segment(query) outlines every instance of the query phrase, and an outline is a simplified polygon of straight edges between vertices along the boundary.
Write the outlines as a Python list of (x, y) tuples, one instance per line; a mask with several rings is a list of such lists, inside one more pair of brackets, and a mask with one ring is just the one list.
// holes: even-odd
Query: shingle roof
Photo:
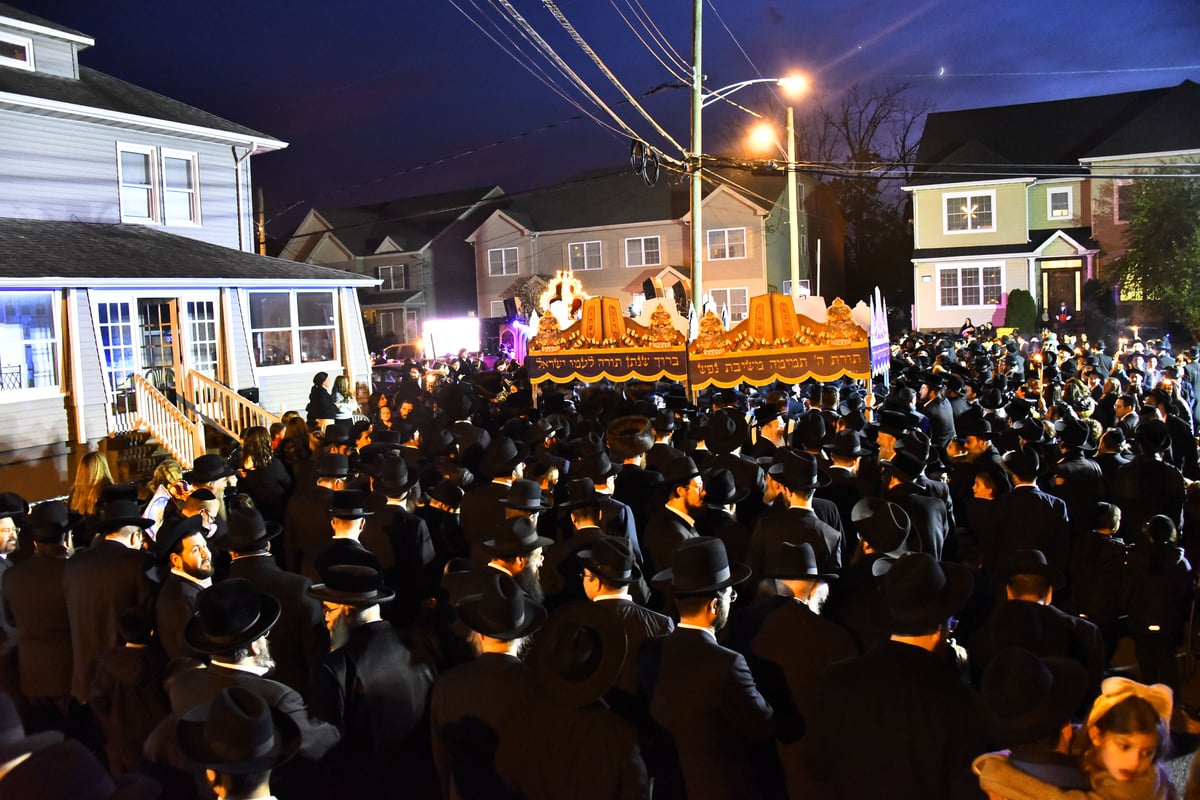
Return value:
[(499, 187), (484, 186), (395, 200), (343, 209), (316, 209), (330, 225), (337, 239), (357, 257), (373, 254), (385, 238), (391, 238), (405, 253), (418, 250), (430, 242), (472, 206), (484, 200), (485, 196)]
[(962, 246), (956, 247), (915, 249), (911, 257), (915, 260), (930, 260), (940, 258), (1010, 254), (1033, 254), (1055, 234), (1060, 231), (1085, 248), (1098, 251), (1100, 245), (1091, 237), (1091, 228), (1079, 227), (1073, 228), (1030, 230), (1028, 242), (983, 246)]
[(996, 178), (1080, 173), (1079, 160), (1089, 156), (1147, 153), (1200, 147), (1200, 86), (1187, 80), (1179, 86), (1091, 97), (933, 113), (926, 120), (911, 184), (915, 185), (978, 179), (977, 174)]
[(88, 35), (70, 28), (34, 15), (6, 4), (0, 3), (0, 24), (3, 24), (3, 18), (8, 18), (39, 26), (77, 37), (92, 39)]
[(0, 92), (30, 97), (202, 127), (262, 140), (274, 140), (272, 136), (232, 122), (191, 106), (80, 65), (80, 77), (75, 79), (16, 69), (0, 69)]
[(233, 286), (242, 281), (309, 281), (336, 282), (343, 285), (374, 285), (374, 281), (349, 272), (253, 254), (172, 234), (160, 229), (130, 224), (109, 224), (0, 218), (0, 279), (60, 278), (65, 286), (92, 285), (110, 279), (145, 279), (149, 284), (223, 281)]

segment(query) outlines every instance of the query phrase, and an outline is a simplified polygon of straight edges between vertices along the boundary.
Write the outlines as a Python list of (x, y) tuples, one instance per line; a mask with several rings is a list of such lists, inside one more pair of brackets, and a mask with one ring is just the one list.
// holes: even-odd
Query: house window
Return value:
[(197, 187), (197, 154), (162, 149), (162, 179), (164, 220), (166, 225), (200, 225), (200, 208)]
[(1047, 196), (1048, 200), (1048, 209), (1047, 214), (1049, 219), (1061, 219), (1073, 217), (1072, 200), (1072, 191), (1069, 187), (1060, 189), (1050, 189)]
[(491, 300), (489, 308), (489, 316), (493, 318), (502, 318), (506, 317), (506, 312), (503, 300)]
[(497, 248), (488, 250), (488, 274), (493, 277), (514, 275), (518, 275), (518, 250), (515, 246), (508, 248)]
[(987, 265), (953, 266), (938, 266), (938, 276), (939, 308), (958, 307), (982, 307), (1000, 304), (1003, 293), (1003, 264), (989, 264)]
[(729, 319), (731, 323), (743, 320), (748, 316), (748, 288), (731, 288), (729, 289), (710, 289), (709, 294), (719, 313), (727, 310)]
[(626, 267), (639, 267), (659, 265), (661, 261), (660, 252), (660, 237), (655, 236), (651, 237), (631, 238), (625, 239), (626, 261)]
[(991, 191), (969, 194), (954, 194), (944, 195), (944, 229), (945, 233), (964, 232), (986, 232), (995, 230), (994, 217), (995, 193)]
[(745, 228), (731, 228), (727, 229), (715, 229), (707, 231), (707, 256), (709, 260), (719, 260), (742, 259), (746, 258), (746, 243)]
[(1119, 223), (1127, 223), (1132, 219), (1135, 207), (1134, 196), (1134, 185), (1132, 180), (1126, 179), (1114, 180), (1113, 200), (1114, 222)]
[(55, 319), (56, 293), (48, 292), (0, 292), (0, 394), (25, 389), (55, 388), (59, 385), (58, 333)]
[(20, 36), (6, 32), (0, 32), (0, 66), (14, 67), (32, 71), (34, 67), (32, 42), (31, 38)]
[(175, 225), (200, 225), (200, 202), (198, 186), (198, 157), (195, 153), (157, 148), (150, 146), (118, 143), (118, 177), (121, 220), (125, 222)]
[(257, 366), (264, 367), (332, 361), (336, 359), (336, 325), (335, 294), (330, 291), (279, 291), (275, 292), (249, 292), (250, 324), (253, 347)]
[(596, 241), (570, 243), (568, 247), (569, 267), (572, 271), (595, 270), (601, 269), (601, 243)]
[(131, 314), (131, 302), (101, 302), (96, 305), (97, 327), (103, 360), (104, 375), (110, 395), (121, 405), (121, 398), (132, 388), (131, 381), (136, 365), (133, 341), (133, 320)]
[(380, 266), (377, 271), (377, 277), (383, 282), (375, 289), (379, 292), (384, 292), (396, 290), (404, 290), (408, 288), (407, 275), (407, 269), (406, 265), (397, 265), (393, 266)]
[(219, 362), (218, 325), (216, 311), (216, 304), (212, 301), (189, 301), (185, 304), (190, 326), (190, 367), (216, 380)]

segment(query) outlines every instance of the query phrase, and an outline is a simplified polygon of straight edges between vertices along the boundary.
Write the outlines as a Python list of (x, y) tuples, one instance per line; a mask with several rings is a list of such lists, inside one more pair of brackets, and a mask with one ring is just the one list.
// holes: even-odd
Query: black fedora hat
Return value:
[(749, 489), (745, 487), (737, 487), (732, 474), (729, 469), (719, 468), (715, 469), (707, 469), (702, 473), (705, 492), (705, 501), (706, 505), (721, 506), (739, 503), (749, 495)]
[(395, 592), (384, 585), (380, 572), (368, 566), (338, 564), (331, 566), (322, 574), (323, 582), (307, 587), (308, 594), (320, 600), (335, 604), (365, 607), (389, 602), (395, 598)]
[(594, 481), (590, 478), (572, 478), (567, 485), (567, 501), (558, 507), (567, 510), (597, 505), (598, 500)]
[(879, 432), (891, 435), (897, 439), (921, 422), (909, 413), (885, 409), (879, 413), (877, 425)]
[(348, 444), (351, 440), (351, 426), (349, 422), (336, 422), (328, 424), (321, 435), (322, 440), (326, 445), (335, 444)]
[(447, 427), (431, 422), (418, 428), (418, 439), (417, 450), (423, 457), (432, 458), (444, 455), (453, 451), (456, 441), (454, 434)]
[(1152, 419), (1140, 423), (1135, 430), (1135, 441), (1144, 453), (1157, 453), (1162, 452), (1170, 448), (1171, 442), (1168, 426), (1160, 420)]
[(440, 502), (452, 509), (457, 509), (461, 504), (465, 493), (461, 487), (455, 481), (448, 479), (442, 479), (437, 482), (430, 493), (431, 498)]
[(788, 580), (819, 580), (828, 582), (838, 579), (838, 575), (830, 573), (819, 573), (812, 545), (806, 542), (797, 544), (792, 542), (782, 541), (778, 546), (767, 550), (762, 571), (763, 577)]
[(905, 552), (912, 526), (911, 520), (904, 508), (896, 503), (876, 497), (866, 497), (856, 502), (851, 511), (851, 520), (860, 537), (877, 553), (892, 556), (897, 556)]
[(673, 487), (689, 483), (693, 479), (701, 474), (692, 458), (687, 456), (677, 456), (669, 461), (665, 466), (662, 472), (664, 484), (668, 487)]
[(415, 471), (410, 471), (404, 458), (397, 454), (393, 454), (383, 459), (377, 476), (378, 485), (382, 492), (390, 497), (401, 497), (417, 484), (419, 477)]
[(8, 694), (0, 693), (0, 765), (26, 753), (34, 753), (49, 746), (63, 741), (64, 736), (61, 732), (52, 730), (27, 735), (15, 705)]
[(344, 478), (348, 476), (350, 472), (349, 458), (343, 454), (327, 453), (322, 455), (317, 459), (316, 468), (316, 476), (321, 477), (333, 477)]
[(507, 476), (523, 461), (528, 457), (528, 449), (525, 445), (514, 442), (509, 436), (500, 435), (493, 439), (484, 452), (480, 464), (482, 471), (490, 477)]
[(990, 440), (995, 436), (990, 421), (985, 417), (971, 414), (963, 417), (960, 423), (956, 423), (956, 431), (958, 435), (964, 438), (973, 436), (979, 439)]
[(166, 559), (183, 539), (197, 534), (207, 537), (208, 533), (203, 516), (199, 513), (180, 521), (167, 530), (159, 529), (154, 545), (155, 556)]
[(99, 522), (97, 526), (98, 532), (102, 534), (110, 533), (127, 526), (134, 526), (145, 529), (155, 525), (154, 520), (144, 517), (141, 511), (140, 505), (135, 498), (119, 497), (103, 503), (99, 510)]
[(493, 639), (509, 641), (528, 635), (539, 629), (546, 619), (546, 609), (526, 594), (509, 575), (496, 570), (488, 570), (493, 573), (478, 584), (479, 592), (461, 597), (455, 605), (455, 609), (462, 622), (476, 632)]
[(551, 507), (546, 504), (540, 485), (535, 481), (524, 479), (517, 479), (511, 484), (505, 497), (501, 504), (509, 508), (527, 511), (541, 511)]
[(884, 471), (906, 483), (914, 484), (922, 474), (926, 466), (926, 460), (917, 454), (910, 451), (897, 451), (891, 460), (882, 459), (879, 464)]
[(272, 707), (258, 694), (240, 686), (233, 686), (221, 690), (215, 698), (188, 711), (177, 721), (175, 731), (179, 748), (187, 757), (201, 766), (225, 773), (237, 774), (266, 772), (286, 762), (298, 752), (301, 742), (301, 734), (298, 726), (287, 714)]
[(1043, 442), (1046, 437), (1045, 426), (1038, 420), (1030, 418), (1025, 418), (1012, 421), (1011, 428), (1023, 442), (1033, 443), (1034, 444)]
[(812, 410), (800, 416), (796, 421), (795, 427), (792, 433), (791, 442), (792, 446), (797, 448), (815, 450), (820, 448), (827, 434), (826, 422), (820, 411)]
[(654, 575), (651, 582), (677, 596), (691, 596), (715, 593), (727, 587), (742, 583), (751, 576), (751, 569), (746, 565), (729, 561), (726, 549), (722, 541), (714, 537), (699, 536), (687, 539), (678, 546), (672, 558), (672, 566)]
[(605, 535), (585, 549), (578, 551), (577, 557), (583, 566), (606, 581), (620, 584), (634, 582), (642, 575), (629, 541), (623, 538)]
[(568, 475), (573, 478), (588, 478), (597, 484), (605, 483), (609, 477), (616, 475), (620, 470), (620, 466), (613, 463), (605, 452), (597, 451), (583, 456), (571, 462)]
[(1055, 420), (1054, 427), (1063, 445), (1086, 452), (1094, 451), (1098, 446), (1098, 442), (1091, 441), (1091, 429), (1089, 425), (1081, 420), (1066, 417)]
[(1006, 452), (1001, 459), (1002, 465), (1011, 473), (1022, 481), (1033, 481), (1040, 468), (1040, 458), (1036, 450), (1029, 446), (1023, 446), (1018, 449)]
[(1013, 646), (1002, 650), (994, 656), (983, 673), (980, 691), (985, 726), (995, 743), (1004, 747), (1012, 747), (1041, 740), (1058, 731), (1071, 720), (1071, 716), (1078, 708), (1087, 689), (1087, 673), (1082, 664), (1068, 658), (1041, 658), (1021, 647)]
[(850, 429), (843, 429), (835, 434), (830, 450), (831, 455), (845, 459), (854, 459), (868, 455), (868, 451), (862, 447), (863, 439), (857, 431)]
[(28, 525), (32, 528), (34, 540), (38, 542), (54, 542), (59, 540), (68, 532), (80, 526), (83, 521), (82, 515), (70, 510), (64, 502), (57, 500), (50, 500), (39, 503), (32, 508), (28, 516)]
[(245, 552), (263, 549), (267, 542), (277, 537), (283, 528), (279, 522), (268, 522), (256, 508), (248, 507), (232, 507), (228, 510), (227, 529), (214, 543), (226, 551)]
[(228, 578), (200, 591), (196, 598), (196, 609), (184, 630), (184, 638), (188, 645), (198, 652), (206, 654), (226, 653), (251, 643), (267, 633), (280, 618), (280, 604), (275, 597), (258, 591), (247, 579)]
[(964, 606), (972, 591), (973, 579), (969, 568), (955, 563), (940, 563), (932, 555), (925, 553), (908, 553), (900, 556), (882, 578), (874, 609), (876, 623), (886, 632), (898, 635), (922, 635), (930, 633)]
[(1065, 578), (1061, 571), (1048, 563), (1045, 554), (1039, 549), (1023, 549), (1015, 552), (1006, 564), (1002, 566), (999, 577), (1006, 581), (1017, 575), (1035, 575), (1047, 579), (1055, 589), (1060, 589), (1065, 583)]
[(15, 492), (0, 492), (0, 518), (8, 518), (21, 517), (27, 514), (29, 510), (29, 504), (25, 499)]
[(184, 479), (193, 484), (212, 482), (236, 474), (219, 454), (205, 454), (196, 458), (191, 469), (182, 473)]
[(627, 637), (619, 617), (590, 602), (575, 602), (560, 607), (551, 614), (537, 636), (531, 659), (535, 676), (543, 692), (554, 702), (571, 707), (580, 708), (597, 701), (613, 686), (622, 669), (627, 649)]
[(369, 496), (366, 492), (346, 490), (333, 491), (332, 504), (329, 511), (332, 517), (345, 520), (359, 519), (373, 516), (374, 512), (368, 509)]
[(707, 449), (711, 452), (718, 454), (725, 454), (730, 453), (745, 444), (748, 431), (748, 425), (745, 415), (735, 409), (720, 409), (709, 416), (707, 421), (703, 428), (703, 438)]
[(792, 448), (783, 447), (776, 450), (774, 458), (766, 471), (768, 476), (793, 491), (813, 489), (829, 485), (831, 477), (819, 464), (818, 459), (813, 454)]
[(505, 558), (526, 555), (538, 548), (544, 548), (553, 544), (553, 540), (538, 535), (536, 528), (530, 517), (513, 517), (496, 526), (493, 537), (482, 543), (484, 550), (490, 555)]

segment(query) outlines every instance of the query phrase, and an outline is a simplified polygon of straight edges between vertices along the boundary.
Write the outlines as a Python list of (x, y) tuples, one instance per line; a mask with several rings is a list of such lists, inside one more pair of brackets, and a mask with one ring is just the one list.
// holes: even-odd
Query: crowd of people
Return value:
[(1181, 659), (1192, 650), (1196, 549), (1200, 547), (1199, 348), (1175, 355), (1167, 342), (1122, 341), (1118, 352), (1065, 334), (1023, 339), (965, 325), (957, 336), (908, 336), (894, 344), (890, 380), (711, 389), (693, 396), (668, 381), (531, 387), (520, 365), (459, 359), (428, 381), (421, 365), (359, 407), (344, 379), (316, 374), (308, 407), (267, 428), (249, 428), (229, 453), (200, 455), (188, 470), (166, 458), (147, 485), (114, 484), (101, 453), (83, 458), (70, 499), (30, 503), (0, 492), (0, 797), (314, 798), (333, 792), (419, 798), (1159, 798), (1200, 796), (1200, 779), (1176, 788), (1163, 766), (1176, 740), (1200, 733), (1200, 723), (1182, 700)]

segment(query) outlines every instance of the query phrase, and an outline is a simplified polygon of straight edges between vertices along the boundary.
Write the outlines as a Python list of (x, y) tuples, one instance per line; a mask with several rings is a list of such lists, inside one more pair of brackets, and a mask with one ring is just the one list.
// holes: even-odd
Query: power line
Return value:
[[(686, 81), (687, 77), (684, 72), (678, 71), (679, 67), (678, 63), (668, 64), (663, 58), (638, 30), (618, 6), (615, 0), (610, 0), (611, 5), (633, 34), (668, 73), (678, 81)], [(654, 35), (647, 30), (652, 39)], [(669, 54), (663, 54), (670, 58)]]

